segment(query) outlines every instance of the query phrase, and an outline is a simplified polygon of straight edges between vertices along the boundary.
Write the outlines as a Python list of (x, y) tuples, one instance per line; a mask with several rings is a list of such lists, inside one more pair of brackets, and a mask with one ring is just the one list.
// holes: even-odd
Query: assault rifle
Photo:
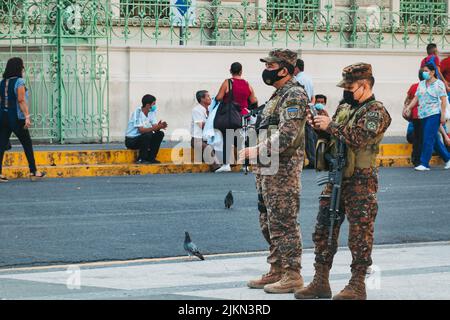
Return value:
[[(328, 239), (328, 244), (331, 246), (333, 231), (335, 223), (338, 222), (339, 216), (343, 175), (343, 171), (346, 164), (346, 147), (345, 142), (340, 139), (337, 142), (336, 148), (337, 152), (334, 158), (329, 152), (324, 155), (325, 160), (328, 164), (329, 168), (328, 174), (317, 179), (317, 182), (319, 186), (329, 183), (332, 187), (331, 195), (320, 196), (322, 198), (330, 198), (329, 216), (330, 220), (330, 229)], [(317, 112), (314, 106), (310, 105), (311, 113), (316, 117)]]
[[(258, 124), (258, 118), (260, 121), (260, 112), (264, 109), (265, 105), (265, 104), (262, 105), (258, 107), (256, 104), (252, 104), (254, 105), (249, 106), (249, 112), (248, 114), (243, 116), (242, 119), (242, 131), (244, 144), (244, 148), (250, 147), (249, 146), (248, 129), (251, 127), (250, 122), (250, 118), (254, 116), (257, 116), (257, 120), (255, 126), (256, 128)], [(248, 173), (249, 160), (247, 157), (244, 161), (244, 174), (247, 175)]]

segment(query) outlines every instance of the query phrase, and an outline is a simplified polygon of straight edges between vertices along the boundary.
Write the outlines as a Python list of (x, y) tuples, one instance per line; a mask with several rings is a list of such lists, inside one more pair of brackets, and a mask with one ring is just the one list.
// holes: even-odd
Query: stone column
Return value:
[(392, 15), (392, 23), (396, 26), (398, 26), (400, 22), (400, 0), (391, 0), (390, 4)]
[(258, 16), (261, 16), (261, 23), (266, 23), (267, 21), (267, 0), (256, 0), (256, 8), (257, 6), (258, 10), (256, 10), (256, 19), (258, 19)]
[(111, 6), (112, 18), (119, 18), (120, 16), (120, 0), (110, 0)]

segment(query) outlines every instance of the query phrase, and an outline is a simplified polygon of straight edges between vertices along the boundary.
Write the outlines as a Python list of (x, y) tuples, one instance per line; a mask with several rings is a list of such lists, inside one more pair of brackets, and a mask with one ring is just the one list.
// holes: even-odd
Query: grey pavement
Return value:
[[(38, 183), (21, 180), (14, 180), (0, 186), (0, 268), (86, 262), (184, 256), (182, 244), (185, 230), (190, 232), (193, 240), (205, 254), (260, 251), (267, 250), (267, 246), (260, 232), (256, 204), (257, 198), (252, 175), (245, 176), (241, 173), (160, 175), (59, 179), (51, 179)], [(415, 172), (409, 168), (388, 168), (380, 170), (379, 211), (376, 224), (375, 237), (376, 244), (389, 244), (419, 242), (450, 241), (450, 201), (448, 192), (450, 172), (435, 167), (431, 172)], [(303, 172), (300, 220), (305, 248), (312, 248), (312, 234), (318, 208), (318, 198), (321, 188), (315, 185), (316, 172), (309, 170)], [(235, 194), (235, 206), (229, 211), (224, 209), (223, 199), (230, 188)], [(344, 223), (340, 238), (340, 246), (346, 246), (348, 224)]]
[[(248, 289), (245, 282), (267, 271), (268, 266), (265, 261), (266, 252), (258, 253), (216, 256), (207, 256), (205, 261), (180, 259), (91, 264), (5, 270), (0, 270), (0, 299), (79, 299), (83, 300), (100, 299), (147, 299), (186, 300), (209, 299), (258, 300), (294, 300), (293, 294), (268, 295), (261, 290)], [(368, 299), (411, 300), (450, 299), (450, 242), (435, 242), (431, 243), (398, 245), (380, 245), (374, 247), (372, 271), (366, 278)], [(347, 283), (350, 276), (349, 269), (352, 254), (345, 248), (340, 248), (336, 256), (331, 273), (330, 282), (333, 293), (339, 292)], [(313, 278), (313, 250), (305, 250), (303, 257), (303, 275), (307, 284)]]

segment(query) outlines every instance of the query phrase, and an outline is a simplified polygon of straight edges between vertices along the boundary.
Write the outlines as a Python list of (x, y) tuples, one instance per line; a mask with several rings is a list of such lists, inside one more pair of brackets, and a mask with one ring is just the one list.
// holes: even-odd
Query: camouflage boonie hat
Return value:
[(261, 62), (270, 63), (277, 63), (284, 62), (290, 64), (295, 67), (297, 61), (298, 55), (297, 53), (291, 50), (287, 49), (275, 49), (270, 51), (268, 56), (260, 59)]
[(373, 76), (372, 75), (372, 67), (370, 64), (359, 62), (361, 63), (356, 63), (351, 65), (344, 68), (342, 74), (343, 80), (338, 83), (337, 86), (339, 87), (343, 87), (347, 84), (350, 84), (358, 80), (368, 79)]

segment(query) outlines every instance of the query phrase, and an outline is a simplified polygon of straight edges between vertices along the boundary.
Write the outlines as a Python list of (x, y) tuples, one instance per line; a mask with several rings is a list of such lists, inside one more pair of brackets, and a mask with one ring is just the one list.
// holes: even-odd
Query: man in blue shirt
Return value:
[[(304, 62), (302, 59), (298, 59), (295, 67), (294, 72), (295, 77), (299, 83), (303, 86), (308, 96), (309, 102), (314, 104), (315, 103), (313, 82), (309, 76), (304, 71)], [(315, 150), (317, 142), (317, 135), (312, 127), (306, 122), (305, 129), (305, 150), (309, 163), (305, 168), (312, 169), (314, 168), (315, 160)]]
[(129, 120), (126, 133), (125, 144), (128, 149), (139, 150), (137, 164), (154, 164), (161, 163), (156, 158), (159, 149), (164, 136), (164, 134), (161, 130), (167, 128), (167, 123), (164, 121), (157, 122), (156, 117), (156, 99), (154, 96), (147, 94), (142, 99), (142, 106), (138, 107), (132, 114)]

